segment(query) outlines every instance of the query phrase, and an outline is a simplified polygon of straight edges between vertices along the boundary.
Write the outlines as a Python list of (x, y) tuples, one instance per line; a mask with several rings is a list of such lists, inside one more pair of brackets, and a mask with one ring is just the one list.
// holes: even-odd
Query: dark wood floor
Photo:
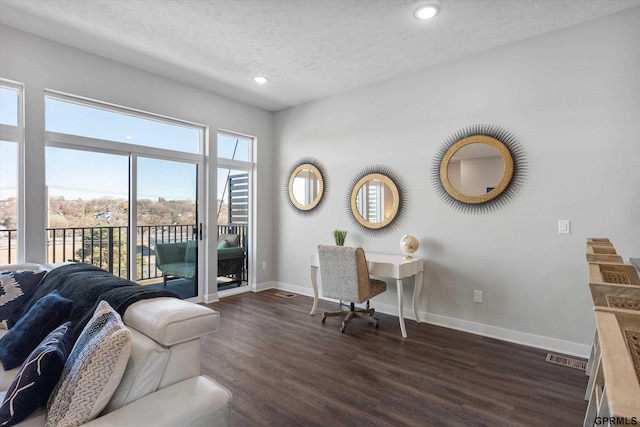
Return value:
[[(203, 338), (203, 372), (227, 387), (234, 395), (231, 426), (563, 426), (581, 425), (586, 406), (583, 396), (588, 381), (583, 371), (546, 362), (546, 351), (407, 320), (408, 339), (401, 338), (397, 317), (379, 314), (381, 327), (377, 330), (367, 322), (354, 320), (344, 334), (339, 332), (340, 318), (328, 318), (325, 324), (321, 324), (321, 315), (309, 316), (312, 298), (303, 296), (286, 299), (274, 295), (278, 291), (270, 290), (259, 293), (247, 293), (225, 298), (209, 306), (221, 313), (221, 326), (218, 332)], [(320, 301), (319, 311), (337, 310), (337, 304)]]

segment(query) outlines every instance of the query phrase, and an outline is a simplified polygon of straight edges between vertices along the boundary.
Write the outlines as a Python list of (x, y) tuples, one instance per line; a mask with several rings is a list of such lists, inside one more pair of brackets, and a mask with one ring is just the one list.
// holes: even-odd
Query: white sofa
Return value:
[[(201, 354), (200, 337), (218, 330), (220, 318), (219, 313), (206, 307), (174, 298), (162, 297), (139, 301), (131, 305), (124, 314), (123, 321), (132, 333), (132, 350), (124, 376), (106, 408), (99, 417), (84, 425), (91, 426), (228, 426), (232, 397), (231, 393), (212, 379), (200, 374), (200, 364)], [(0, 403), (4, 398), (5, 392), (20, 368), (5, 371), (0, 365)], [(45, 410), (41, 409), (22, 422), (18, 426), (45, 426)], [(36, 269), (38, 264), (10, 266), (15, 269)], [(7, 330), (0, 330), (0, 337), (6, 334)]]

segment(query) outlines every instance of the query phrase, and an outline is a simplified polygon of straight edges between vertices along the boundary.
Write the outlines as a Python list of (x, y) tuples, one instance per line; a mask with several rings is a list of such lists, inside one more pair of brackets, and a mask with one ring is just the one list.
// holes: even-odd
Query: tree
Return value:
[(121, 227), (103, 226), (98, 226), (91, 229), (91, 233), (84, 236), (81, 248), (76, 251), (77, 262), (82, 262), (91, 264), (110, 271), (115, 275), (122, 277), (127, 277), (127, 233), (126, 228)]

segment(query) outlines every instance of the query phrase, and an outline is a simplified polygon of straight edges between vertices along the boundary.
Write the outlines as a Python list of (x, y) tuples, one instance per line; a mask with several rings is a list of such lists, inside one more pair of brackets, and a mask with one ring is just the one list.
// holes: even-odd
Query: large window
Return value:
[(23, 141), (22, 122), (22, 85), (0, 79), (0, 264), (15, 263), (19, 261), (19, 217), (19, 185), (21, 169), (21, 158), (20, 154)]
[(237, 234), (239, 238), (239, 245), (245, 249), (245, 253), (242, 270), (236, 269), (230, 270), (226, 268), (228, 263), (221, 259), (223, 254), (219, 251), (218, 274), (218, 290), (224, 290), (241, 287), (248, 284), (249, 270), (249, 236), (251, 231), (251, 174), (253, 166), (252, 159), (252, 147), (254, 140), (250, 137), (224, 132), (218, 133), (217, 213), (218, 235), (229, 234)]
[(109, 106), (92, 103), (88, 105), (72, 98), (67, 97), (59, 98), (47, 97), (45, 106), (46, 110), (46, 127), (47, 131), (149, 147), (198, 154), (202, 153), (201, 128), (193, 127), (177, 121), (164, 118), (144, 116), (131, 110), (125, 111), (121, 109), (118, 111), (108, 110)]
[(228, 133), (218, 133), (218, 146), (217, 153), (219, 159), (226, 159), (244, 162), (251, 162), (251, 148), (252, 139), (247, 137)]
[[(186, 299), (199, 294), (198, 253), (202, 238), (198, 208), (198, 199), (203, 187), (200, 175), (204, 161), (203, 150), (204, 127), (192, 124), (55, 93), (49, 93), (46, 98), (46, 177), (48, 212), (47, 237), (47, 262), (73, 261), (90, 263), (145, 285), (168, 287)], [(159, 245), (169, 245), (169, 249), (180, 248), (183, 252), (180, 262), (189, 259), (190, 266), (181, 270), (191, 273), (179, 274), (174, 270), (169, 273), (157, 254)]]

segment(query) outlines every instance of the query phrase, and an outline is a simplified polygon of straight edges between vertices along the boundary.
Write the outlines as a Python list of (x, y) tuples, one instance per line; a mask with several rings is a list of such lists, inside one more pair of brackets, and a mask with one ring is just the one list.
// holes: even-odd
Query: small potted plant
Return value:
[(346, 238), (347, 232), (346, 230), (334, 230), (333, 233), (336, 245), (341, 246), (343, 246)]

